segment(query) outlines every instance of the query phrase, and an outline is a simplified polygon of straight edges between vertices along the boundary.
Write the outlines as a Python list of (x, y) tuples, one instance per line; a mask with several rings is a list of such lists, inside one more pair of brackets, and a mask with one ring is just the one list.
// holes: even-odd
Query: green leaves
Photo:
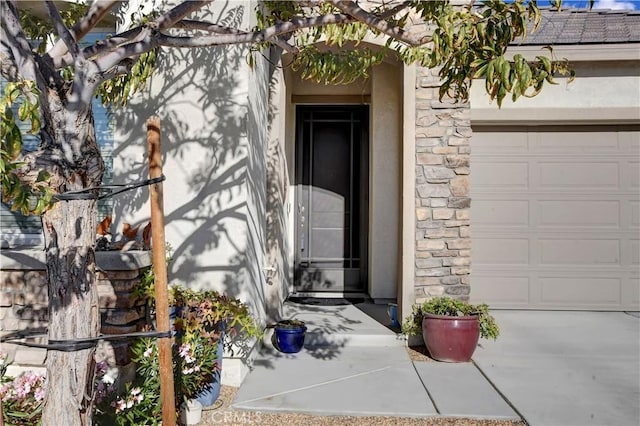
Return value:
[[(507, 2), (503, 0), (485, 0), (481, 9), (444, 0), (427, 1), (407, 1), (407, 8), (386, 13), (392, 6), (382, 5), (370, 10), (371, 15), (383, 16), (388, 24), (422, 34), (425, 44), (418, 46), (410, 46), (396, 39), (388, 38), (384, 47), (386, 54), (396, 54), (404, 63), (416, 63), (423, 67), (440, 69), (441, 84), (439, 92), (441, 100), (444, 96), (467, 102), (472, 80), (484, 78), (486, 92), (500, 105), (510, 93), (513, 102), (522, 96), (535, 96), (546, 83), (554, 84), (554, 75), (573, 73), (565, 61), (556, 61), (542, 55), (531, 60), (519, 54), (508, 60), (506, 54), (508, 47), (539, 27), (542, 17), (536, 1), (516, 0)], [(293, 69), (301, 71), (303, 78), (327, 84), (345, 84), (361, 77), (367, 77), (369, 68), (383, 61), (383, 53), (355, 47), (370, 33), (379, 34), (362, 22), (337, 25), (333, 24), (315, 27), (298, 33), (294, 40), (300, 51), (294, 58)], [(265, 2), (259, 13), (259, 29), (299, 17), (340, 12), (330, 4), (320, 3), (301, 7), (297, 2)], [(320, 51), (315, 45), (322, 42), (339, 50)], [(417, 25), (417, 17), (424, 21)]]
[(156, 68), (158, 57), (158, 49), (155, 49), (141, 55), (137, 59), (132, 66), (130, 72), (125, 75), (119, 76), (104, 82), (96, 92), (96, 97), (101, 99), (103, 105), (113, 104), (126, 105), (130, 96), (143, 90)]
[(501, 57), (494, 58), (487, 61), (478, 60), (471, 65), (475, 68), (474, 78), (484, 78), (486, 91), (492, 100), (495, 99), (500, 107), (507, 94), (511, 92), (511, 98), (514, 102), (522, 96), (531, 97), (537, 95), (545, 83), (557, 84), (554, 79), (555, 75), (569, 76), (568, 82), (572, 81), (574, 74), (570, 68), (566, 59), (558, 61), (544, 56), (536, 56), (534, 61), (529, 61), (522, 55), (516, 54), (511, 61)]
[[(51, 35), (55, 33), (51, 20), (41, 18), (33, 14), (26, 10), (19, 10), (21, 24), (25, 32), (29, 39), (38, 43), (36, 51), (41, 54), (45, 52), (47, 41)], [(62, 8), (59, 11), (65, 25), (70, 29), (78, 19), (84, 15), (87, 5), (82, 1), (76, 2), (69, 2), (68, 7)]]
[(361, 77), (367, 78), (369, 69), (373, 66), (381, 63), (384, 57), (384, 51), (375, 52), (367, 48), (363, 48), (356, 50), (342, 50), (338, 52), (322, 52), (314, 47), (308, 47), (302, 51), (296, 56), (292, 65), (293, 69), (301, 72), (304, 79), (308, 79), (326, 84), (347, 84), (352, 82)]
[(413, 306), (412, 312), (404, 321), (402, 327), (402, 333), (409, 335), (420, 335), (422, 332), (422, 321), (424, 314), (440, 315), (445, 316), (461, 316), (478, 315), (480, 335), (483, 338), (496, 340), (500, 333), (499, 327), (494, 317), (490, 314), (488, 305), (484, 304), (474, 305), (464, 301), (445, 297), (435, 297), (421, 304), (417, 304)]
[[(11, 210), (18, 210), (25, 215), (32, 214), (41, 214), (52, 204), (52, 193), (47, 184), (50, 177), (49, 173), (43, 170), (39, 171), (35, 179), (31, 179), (22, 169), (25, 164), (18, 160), (21, 154), (23, 146), (23, 138), (19, 121), (31, 123), (28, 134), (36, 134), (40, 128), (39, 91), (33, 81), (7, 82), (3, 95), (0, 99), (0, 135), (1, 139), (0, 154), (0, 180), (3, 202), (11, 204)], [(14, 112), (17, 108), (17, 118)]]

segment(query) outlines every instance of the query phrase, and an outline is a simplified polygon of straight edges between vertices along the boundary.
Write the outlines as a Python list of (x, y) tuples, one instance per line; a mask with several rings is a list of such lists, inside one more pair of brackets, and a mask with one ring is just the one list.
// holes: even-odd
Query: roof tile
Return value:
[(567, 9), (560, 12), (549, 9), (542, 9), (543, 20), (538, 31), (527, 36), (526, 41), (518, 40), (513, 44), (536, 45), (559, 44), (625, 43), (640, 43), (640, 11), (626, 11)]

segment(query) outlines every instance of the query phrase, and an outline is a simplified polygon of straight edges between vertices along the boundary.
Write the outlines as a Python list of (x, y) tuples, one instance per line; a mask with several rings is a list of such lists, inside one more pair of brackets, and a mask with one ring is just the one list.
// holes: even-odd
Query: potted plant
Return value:
[[(197, 401), (203, 406), (210, 406), (217, 400), (220, 390), (220, 381), (223, 350), (223, 345), (231, 346), (235, 338), (239, 340), (262, 336), (262, 332), (245, 304), (237, 299), (226, 296), (214, 291), (195, 291), (179, 285), (175, 285), (170, 288), (170, 301), (174, 315), (172, 330), (174, 334), (172, 348), (176, 410), (176, 417), (184, 406), (197, 406), (193, 401)], [(135, 341), (132, 346), (132, 359), (136, 364), (136, 375), (132, 383), (128, 383), (124, 392), (111, 394), (98, 404), (94, 418), (97, 424), (121, 425), (142, 424), (158, 424), (161, 418), (160, 389), (158, 351), (156, 339), (143, 338)]]
[(304, 344), (306, 332), (306, 326), (303, 321), (292, 319), (278, 321), (273, 327), (274, 331), (272, 341), (276, 349), (284, 353), (295, 353), (300, 352)]
[(220, 380), (224, 348), (225, 344), (230, 351), (234, 339), (260, 337), (262, 332), (256, 324), (246, 305), (237, 299), (226, 296), (214, 291), (195, 291), (179, 285), (173, 285), (170, 289), (170, 301), (173, 320), (173, 328), (177, 342), (195, 336), (203, 341), (200, 343), (216, 347), (216, 360), (217, 367), (213, 374), (212, 380), (194, 397), (205, 407), (211, 406), (218, 398), (220, 391)]
[(499, 334), (499, 328), (494, 317), (490, 315), (488, 305), (484, 304), (474, 305), (467, 302), (446, 297), (438, 297), (427, 301), (422, 304), (414, 305), (412, 313), (405, 320), (402, 326), (403, 333), (410, 335), (417, 335), (421, 333), (428, 351), (433, 359), (446, 362), (469, 362), (476, 348), (479, 337), (495, 340)]

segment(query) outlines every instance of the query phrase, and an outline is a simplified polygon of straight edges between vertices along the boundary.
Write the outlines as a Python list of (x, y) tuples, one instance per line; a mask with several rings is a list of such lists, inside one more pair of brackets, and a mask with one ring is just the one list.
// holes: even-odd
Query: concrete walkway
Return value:
[(640, 399), (640, 318), (624, 313), (494, 311), (503, 334), (496, 342), (482, 340), (472, 363), (453, 364), (430, 361), (410, 361), (404, 342), (387, 324), (385, 306), (366, 304), (332, 306), (287, 304), (286, 317), (305, 320), (308, 330), (304, 348), (299, 354), (282, 354), (267, 344), (256, 360), (253, 369), (240, 387), (233, 404), (234, 408), (265, 412), (281, 411), (331, 415), (376, 415), (422, 417), (461, 417), (483, 419), (524, 420), (531, 425), (638, 425), (640, 421), (639, 403)]

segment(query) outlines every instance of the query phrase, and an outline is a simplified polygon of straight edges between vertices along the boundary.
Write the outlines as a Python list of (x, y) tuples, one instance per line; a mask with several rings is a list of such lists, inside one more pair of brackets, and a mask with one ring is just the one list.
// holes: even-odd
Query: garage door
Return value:
[(638, 310), (640, 303), (640, 126), (558, 126), (554, 127), (474, 127), (471, 162), (472, 226), (472, 300), (489, 302), (493, 308)]

